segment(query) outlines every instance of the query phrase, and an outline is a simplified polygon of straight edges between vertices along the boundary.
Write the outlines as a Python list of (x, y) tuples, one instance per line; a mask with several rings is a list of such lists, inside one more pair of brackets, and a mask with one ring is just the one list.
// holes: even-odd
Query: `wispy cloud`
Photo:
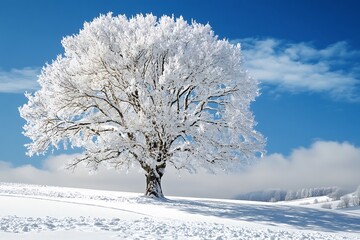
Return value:
[[(190, 174), (186, 172), (179, 172), (169, 166), (163, 178), (163, 191), (167, 195), (225, 198), (231, 198), (240, 193), (271, 188), (294, 189), (309, 187), (317, 187), (336, 186), (354, 189), (359, 185), (360, 181), (359, 171), (360, 167), (360, 148), (348, 143), (344, 143), (324, 141), (318, 141), (308, 148), (300, 147), (287, 156), (279, 154), (273, 154), (266, 157), (256, 165), (244, 172), (227, 174), (223, 173), (215, 175), (202, 172), (195, 174)], [(14, 167), (7, 162), (0, 162), (0, 181), (29, 183), (76, 187), (80, 187), (139, 192), (144, 192), (145, 178), (144, 173), (136, 169), (132, 169), (128, 174), (111, 169), (101, 168), (97, 174), (90, 176), (86, 167), (80, 166), (73, 172), (65, 170), (63, 166), (71, 159), (77, 155), (61, 155), (49, 157), (45, 161), (43, 166), (40, 170), (30, 165)]]
[(40, 68), (34, 68), (26, 67), (28, 68), (16, 69), (12, 69), (8, 71), (5, 71), (0, 69), (0, 92), (13, 93), (22, 93), (26, 91), (30, 92), (35, 90), (39, 88), (39, 86), (36, 80), (40, 72)]
[(233, 40), (241, 43), (245, 60), (245, 64), (251, 75), (265, 84), (275, 85), (277, 90), (285, 91), (298, 92), (310, 91), (311, 92), (323, 92), (327, 93), (336, 100), (359, 101), (360, 73), (360, 51), (352, 49), (346, 41), (338, 42), (321, 49), (317, 48), (310, 43), (293, 43), (277, 39), (258, 39), (249, 38), (245, 39)]

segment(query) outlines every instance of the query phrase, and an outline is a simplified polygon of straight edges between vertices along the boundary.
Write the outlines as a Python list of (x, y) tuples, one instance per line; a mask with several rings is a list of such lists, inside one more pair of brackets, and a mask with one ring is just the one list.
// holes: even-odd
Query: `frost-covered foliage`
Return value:
[(194, 21), (190, 24), (183, 19), (165, 16), (158, 18), (152, 15), (138, 15), (129, 19), (125, 15), (115, 16), (103, 15), (84, 25), (79, 34), (65, 37), (62, 42), (65, 52), (50, 64), (44, 67), (38, 81), (42, 88), (33, 94), (26, 94), (29, 102), (20, 108), (20, 114), (27, 121), (23, 133), (33, 141), (27, 147), (29, 155), (45, 153), (51, 146), (56, 148), (67, 147), (80, 148), (84, 150), (82, 157), (74, 160), (73, 167), (82, 161), (96, 170), (101, 162), (116, 168), (135, 166), (140, 166), (146, 171), (148, 184), (147, 194), (162, 196), (160, 180), (168, 163), (179, 169), (186, 169), (193, 172), (200, 167), (212, 170), (216, 167), (224, 169), (234, 166), (228, 163), (248, 163), (263, 153), (264, 141), (263, 136), (254, 130), (254, 118), (248, 107), (258, 94), (258, 83), (248, 75), (242, 66), (240, 46), (231, 44), (226, 40), (219, 40), (208, 25), (199, 24)]
[(360, 206), (360, 185), (356, 190), (356, 191), (350, 194), (345, 195), (340, 198), (340, 201), (338, 205), (337, 204), (337, 208), (345, 208), (357, 206)]

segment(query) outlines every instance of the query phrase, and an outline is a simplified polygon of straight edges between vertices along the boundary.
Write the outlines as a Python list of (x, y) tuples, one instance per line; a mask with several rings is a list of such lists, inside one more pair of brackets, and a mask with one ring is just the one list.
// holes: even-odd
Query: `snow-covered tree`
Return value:
[(254, 120), (249, 106), (258, 94), (258, 83), (243, 70), (240, 46), (217, 38), (209, 25), (203, 25), (193, 21), (189, 24), (184, 19), (165, 16), (158, 18), (150, 14), (128, 18), (124, 15), (114, 16), (110, 13), (99, 17), (86, 24), (78, 34), (66, 37), (61, 41), (65, 52), (50, 64), (44, 67), (38, 81), (41, 88), (33, 94), (26, 94), (29, 102), (20, 108), (20, 114), (27, 122), (24, 128), (24, 135), (32, 140), (27, 146), (27, 155), (43, 154), (50, 148), (79, 148), (83, 150), (83, 155), (72, 162), (73, 167), (83, 162), (96, 170), (101, 163), (116, 168), (140, 167), (146, 172), (146, 196), (162, 197), (161, 180), (166, 166), (170, 164), (179, 169), (186, 169), (193, 172), (202, 167), (209, 170), (231, 168), (239, 164), (248, 163), (262, 154), (265, 144), (262, 135), (254, 130)]
[(340, 208), (348, 208), (350, 205), (351, 197), (349, 195), (345, 195), (340, 198), (340, 200), (341, 200), (338, 205), (337, 207)]
[(355, 206), (360, 206), (360, 185), (359, 185), (356, 190), (354, 194), (354, 199), (353, 197), (354, 205)]

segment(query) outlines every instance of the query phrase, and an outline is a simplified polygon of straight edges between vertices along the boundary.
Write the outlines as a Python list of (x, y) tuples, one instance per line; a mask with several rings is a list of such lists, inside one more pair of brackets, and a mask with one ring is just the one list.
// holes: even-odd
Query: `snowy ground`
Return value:
[[(92, 190), (16, 184), (0, 183), (0, 239), (81, 239), (218, 239), (360, 239), (360, 208), (343, 210), (345, 211), (321, 209), (318, 204), (304, 204), (304, 200), (287, 203), (264, 203), (229, 200), (203, 199), (171, 197), (167, 200), (160, 201), (144, 197), (140, 194)], [(325, 200), (321, 199), (316, 202)]]

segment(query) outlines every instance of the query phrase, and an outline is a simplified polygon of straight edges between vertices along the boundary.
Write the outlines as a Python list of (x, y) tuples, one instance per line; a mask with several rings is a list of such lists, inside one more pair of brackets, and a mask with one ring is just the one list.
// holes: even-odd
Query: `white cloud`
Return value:
[(12, 69), (8, 71), (5, 71), (0, 69), (0, 92), (15, 93), (21, 93), (27, 91), (33, 91), (39, 88), (39, 86), (37, 82), (36, 81), (40, 71), (38, 68), (32, 68), (26, 67), (28, 68), (16, 69)]
[(126, 191), (142, 192), (143, 190), (145, 178), (144, 175), (134, 169), (128, 174), (124, 171), (119, 172), (113, 169), (108, 169), (102, 168), (96, 173), (90, 174), (88, 169), (81, 165), (78, 166), (74, 171), (66, 169), (66, 164), (72, 159), (76, 158), (79, 155), (75, 154), (68, 155), (63, 153), (63, 155), (51, 156), (44, 160), (42, 167), (40, 169), (30, 165), (25, 165), (14, 167), (9, 162), (0, 162), (0, 181), (50, 185), (70, 187), (79, 187), (99, 189), (117, 190)]
[[(309, 187), (319, 187), (336, 186), (354, 189), (360, 184), (360, 148), (347, 143), (318, 141), (308, 148), (299, 148), (293, 151), (291, 155), (285, 156), (278, 154), (273, 154), (264, 158), (261, 162), (244, 172), (236, 174), (221, 174), (215, 175), (203, 173), (191, 174), (184, 172), (180, 173), (169, 167), (163, 178), (163, 189), (165, 195), (192, 196), (203, 197), (230, 198), (240, 193), (271, 188), (294, 189)], [(145, 175), (140, 171), (133, 169), (127, 174), (123, 171), (119, 172), (110, 169), (100, 169), (97, 174), (89, 174), (86, 168), (79, 166), (74, 172), (64, 169), (64, 165), (77, 155), (60, 155), (50, 157), (44, 161), (42, 169), (38, 169), (30, 165), (15, 167), (5, 162), (0, 162), (0, 181), (11, 182), (16, 182), (90, 188), (137, 192), (142, 193), (145, 189)]]
[[(354, 188), (360, 184), (360, 177), (359, 173), (360, 165), (360, 148), (354, 146), (346, 142), (342, 143), (334, 142), (318, 141), (308, 148), (300, 148), (296, 149), (288, 156), (284, 156), (280, 154), (273, 154), (267, 157), (258, 165), (245, 175), (249, 182), (254, 182), (253, 186), (258, 189), (269, 188), (275, 188), (294, 189), (306, 187), (338, 186), (346, 188)], [(258, 183), (258, 187), (254, 186)]]
[(356, 92), (360, 84), (360, 73), (359, 69), (360, 51), (350, 49), (350, 46), (345, 42), (338, 42), (319, 50), (309, 43), (289, 43), (285, 41), (276, 39), (255, 39), (249, 38), (233, 41), (241, 43), (245, 60), (245, 64), (251, 75), (265, 84), (277, 85), (277, 89), (295, 92), (307, 91), (314, 92), (324, 92), (328, 93), (335, 99), (343, 99), (351, 101), (359, 101), (360, 98)]

